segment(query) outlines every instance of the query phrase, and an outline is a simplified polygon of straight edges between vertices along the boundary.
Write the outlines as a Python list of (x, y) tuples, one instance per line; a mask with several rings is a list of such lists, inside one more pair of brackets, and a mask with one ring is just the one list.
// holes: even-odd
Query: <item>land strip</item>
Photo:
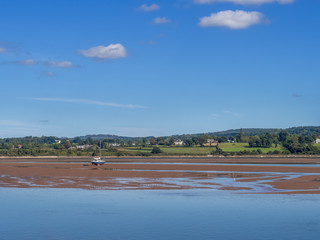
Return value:
[(309, 193), (320, 194), (320, 168), (314, 164), (320, 164), (320, 158), (276, 158), (271, 158), (111, 158), (103, 165), (98, 167), (90, 165), (90, 158), (0, 158), (0, 187), (7, 187), (28, 188), (32, 187), (41, 188), (70, 188), (93, 189), (181, 189), (199, 188), (224, 190), (248, 193), (267, 193), (304, 194)]

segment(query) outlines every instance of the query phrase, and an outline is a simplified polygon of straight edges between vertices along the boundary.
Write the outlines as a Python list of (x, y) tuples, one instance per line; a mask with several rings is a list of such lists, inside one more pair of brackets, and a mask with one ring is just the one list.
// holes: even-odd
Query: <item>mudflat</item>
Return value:
[(320, 157), (232, 157), (228, 158), (210, 157), (183, 157), (165, 158), (161, 157), (153, 158), (108, 158), (103, 166), (92, 166), (89, 158), (46, 157), (34, 158), (7, 158), (1, 157), (0, 162), (0, 187), (35, 188), (70, 188), (93, 189), (115, 189), (119, 190), (124, 189), (188, 189), (192, 188), (234, 191), (245, 193), (316, 194), (320, 194)]

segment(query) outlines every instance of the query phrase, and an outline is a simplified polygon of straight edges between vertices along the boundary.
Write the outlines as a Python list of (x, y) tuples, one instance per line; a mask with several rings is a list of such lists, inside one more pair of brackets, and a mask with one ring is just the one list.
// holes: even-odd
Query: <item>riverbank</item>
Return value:
[(320, 167), (316, 166), (320, 163), (320, 157), (306, 157), (274, 158), (259, 157), (223, 158), (149, 158), (108, 158), (106, 164), (98, 167), (90, 165), (90, 158), (27, 158), (0, 158), (0, 187), (35, 188), (69, 188), (92, 189), (133, 189), (137, 190), (148, 189), (206, 189), (225, 190), (246, 193), (253, 193), (316, 194), (320, 194)]

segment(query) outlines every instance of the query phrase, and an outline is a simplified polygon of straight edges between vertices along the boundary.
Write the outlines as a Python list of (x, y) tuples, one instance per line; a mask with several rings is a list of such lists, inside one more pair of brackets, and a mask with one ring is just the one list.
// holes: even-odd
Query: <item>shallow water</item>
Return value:
[(68, 240), (137, 239), (142, 240), (157, 239), (215, 239), (219, 240), (244, 239), (276, 239), (285, 240), (318, 239), (320, 232), (320, 220), (319, 195), (269, 195), (235, 194), (213, 190), (191, 190), (111, 191), (98, 191), (66, 189), (24, 189), (0, 188), (0, 239), (13, 240), (38, 240), (43, 239)]

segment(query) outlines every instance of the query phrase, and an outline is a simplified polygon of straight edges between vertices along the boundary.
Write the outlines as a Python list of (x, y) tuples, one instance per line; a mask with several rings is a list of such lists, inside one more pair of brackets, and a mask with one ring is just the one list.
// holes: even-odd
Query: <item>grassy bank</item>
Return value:
[[(212, 154), (211, 153), (216, 150), (216, 147), (202, 147), (198, 146), (188, 147), (178, 146), (180, 147), (159, 146), (162, 152), (161, 155), (199, 155), (199, 156)], [(261, 148), (250, 148), (248, 143), (220, 143), (219, 146), (223, 152), (230, 153), (238, 153), (250, 151), (250, 152), (254, 151), (258, 151), (260, 149), (263, 154), (277, 150), (281, 151), (286, 150), (280, 147)], [(124, 154), (129, 153), (127, 154), (142, 153), (149, 153), (152, 151), (152, 147), (148, 147), (144, 148), (140, 147), (124, 147), (122, 148), (118, 148), (118, 151)]]
[[(151, 154), (153, 146), (143, 147), (137, 146), (133, 147), (121, 147), (106, 149), (102, 149), (102, 155), (105, 156), (175, 156), (205, 156), (213, 154), (214, 155), (260, 155), (273, 154), (280, 155), (278, 154), (287, 155), (291, 153), (281, 146), (273, 146), (269, 148), (257, 148), (249, 147), (249, 143), (220, 143), (219, 148), (223, 151), (218, 154), (213, 153), (218, 149), (213, 146), (209, 147), (205, 147), (195, 146), (191, 147), (177, 146), (166, 146), (162, 145), (158, 146), (162, 152), (158, 154)], [(99, 155), (99, 149), (93, 150), (56, 149), (42, 148), (36, 148), (34, 149), (12, 149), (8, 150), (4, 149), (0, 149), (0, 156), (88, 156)], [(320, 150), (320, 144), (314, 144), (314, 146)]]

